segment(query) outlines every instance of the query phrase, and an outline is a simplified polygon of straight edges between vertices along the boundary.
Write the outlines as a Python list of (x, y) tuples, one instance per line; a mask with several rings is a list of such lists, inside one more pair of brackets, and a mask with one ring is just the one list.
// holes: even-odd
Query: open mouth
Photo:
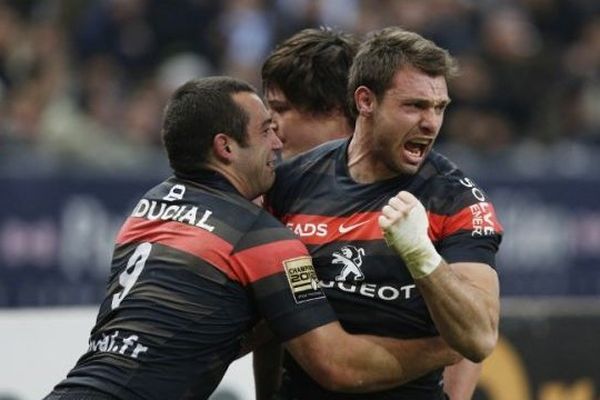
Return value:
[(431, 139), (412, 139), (414, 140), (407, 141), (404, 145), (405, 151), (411, 162), (417, 163), (421, 161), (425, 155), (431, 143)]
[(275, 169), (278, 164), (278, 160), (275, 158), (273, 159), (272, 159), (267, 162), (267, 166), (272, 169)]
[(267, 166), (274, 169), (281, 163), (282, 159), (282, 152), (280, 151), (275, 151), (274, 154), (274, 158), (270, 159), (267, 163)]

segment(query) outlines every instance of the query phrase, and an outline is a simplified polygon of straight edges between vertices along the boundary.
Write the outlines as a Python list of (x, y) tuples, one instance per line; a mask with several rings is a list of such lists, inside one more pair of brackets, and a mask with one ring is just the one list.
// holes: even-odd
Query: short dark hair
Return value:
[(256, 93), (256, 89), (245, 81), (223, 76), (217, 76), (188, 81), (177, 89), (170, 98), (165, 109), (162, 128), (162, 137), (171, 167), (175, 172), (190, 174), (194, 173), (203, 168), (209, 154), (214, 136), (219, 133), (226, 133), (242, 145), (246, 144), (249, 115), (233, 100), (232, 96), (240, 92), (249, 92)]
[(367, 86), (380, 101), (386, 90), (390, 88), (395, 74), (399, 69), (405, 66), (412, 66), (431, 76), (443, 76), (448, 80), (456, 76), (458, 69), (457, 63), (447, 50), (441, 48), (431, 41), (414, 32), (407, 31), (399, 27), (388, 27), (371, 33), (361, 45), (350, 69), (348, 87), (348, 99), (350, 104), (349, 108), (355, 117), (357, 113), (356, 106), (354, 99), (354, 92), (360, 86)]
[(347, 108), (346, 90), (350, 66), (358, 48), (359, 41), (351, 34), (325, 27), (302, 30), (279, 44), (263, 63), (261, 74), (262, 75), (263, 89), (276, 88), (282, 91), (290, 103), (301, 110), (315, 114), (322, 114), (327, 113), (337, 108), (342, 110), (353, 126), (354, 119)]

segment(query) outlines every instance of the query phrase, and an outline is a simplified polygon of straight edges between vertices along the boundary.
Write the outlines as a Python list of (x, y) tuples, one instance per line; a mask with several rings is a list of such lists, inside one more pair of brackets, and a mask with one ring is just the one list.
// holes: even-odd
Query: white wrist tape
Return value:
[(395, 241), (395, 235), (391, 232), (385, 232), (384, 236), (388, 246), (396, 250), (397, 253), (401, 256), (407, 267), (413, 279), (419, 279), (429, 275), (440, 265), (442, 258), (430, 241), (423, 242), (417, 246), (409, 248), (402, 247), (399, 249), (398, 241)]
[(414, 280), (422, 278), (432, 273), (440, 264), (442, 258), (436, 250), (427, 234), (428, 222), (427, 216), (424, 208), (421, 203), (417, 203), (404, 218), (400, 218), (392, 224), (383, 229), (384, 237), (388, 246), (392, 248), (401, 256)]

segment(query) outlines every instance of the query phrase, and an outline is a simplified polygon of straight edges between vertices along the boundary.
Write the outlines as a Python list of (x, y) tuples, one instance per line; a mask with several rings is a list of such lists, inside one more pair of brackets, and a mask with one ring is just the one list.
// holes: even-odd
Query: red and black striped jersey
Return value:
[[(278, 168), (276, 182), (266, 197), (266, 207), (308, 246), (322, 287), (344, 328), (351, 333), (362, 333), (403, 338), (431, 337), (438, 334), (424, 301), (402, 260), (386, 244), (378, 224), (378, 217), (382, 208), (390, 198), (402, 190), (411, 192), (423, 203), (427, 211), (430, 225), (428, 233), (440, 255), (449, 263), (462, 262), (479, 262), (495, 267), (495, 256), (500, 243), (503, 229), (497, 219), (493, 206), (485, 192), (441, 154), (432, 151), (415, 175), (394, 178), (369, 184), (357, 184), (349, 175), (347, 168), (347, 148), (349, 140), (343, 139), (327, 143), (288, 161)], [(440, 385), (441, 371), (437, 371), (394, 390), (358, 397), (372, 399), (443, 399)], [(305, 394), (300, 398), (321, 399), (355, 398), (345, 394), (341, 397), (321, 389), (290, 360), (288, 367), (292, 383)]]
[(219, 174), (207, 171), (191, 180), (171, 178), (152, 189), (141, 199), (118, 233), (106, 295), (91, 333), (88, 350), (57, 388), (87, 385), (125, 400), (205, 399), (214, 391), (230, 363), (237, 357), (246, 334), (260, 318), (265, 318), (276, 335), (285, 341), (337, 319), (318, 285), (306, 247), (289, 230), (264, 210), (244, 198)]

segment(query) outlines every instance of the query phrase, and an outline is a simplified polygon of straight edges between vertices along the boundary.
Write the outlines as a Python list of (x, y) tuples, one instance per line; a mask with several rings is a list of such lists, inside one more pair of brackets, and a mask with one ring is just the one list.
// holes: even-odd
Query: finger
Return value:
[(388, 218), (394, 220), (398, 218), (401, 214), (401, 212), (400, 212), (391, 206), (389, 205), (385, 205), (382, 209), (382, 215), (386, 216)]
[(391, 219), (399, 220), (400, 219), (404, 219), (408, 217), (414, 208), (416, 204), (407, 204), (400, 200), (395, 198), (391, 198), (388, 205), (384, 206), (382, 210), (387, 217)]
[(378, 218), (378, 222), (381, 229), (386, 230), (392, 225), (393, 221), (388, 218), (384, 215), (380, 215)]
[(400, 191), (395, 197), (399, 199), (405, 203), (410, 205), (414, 205), (418, 200), (414, 195), (409, 192), (405, 191)]
[(407, 209), (407, 207), (411, 206), (401, 199), (397, 197), (392, 197), (388, 202), (388, 204), (398, 211), (402, 211)]

